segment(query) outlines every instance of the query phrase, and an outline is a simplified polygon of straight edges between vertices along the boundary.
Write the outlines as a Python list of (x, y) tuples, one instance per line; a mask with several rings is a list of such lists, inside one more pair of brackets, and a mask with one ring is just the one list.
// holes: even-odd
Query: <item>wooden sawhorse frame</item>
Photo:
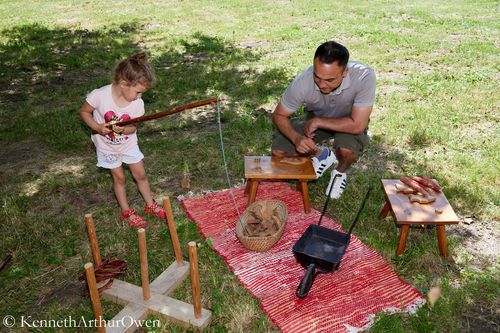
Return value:
[[(87, 280), (96, 322), (101, 324), (97, 327), (98, 332), (115, 332), (119, 333), (135, 331), (137, 327), (133, 325), (126, 327), (116, 327), (115, 323), (119, 322), (126, 318), (128, 322), (143, 320), (150, 314), (162, 316), (177, 324), (185, 326), (193, 326), (197, 329), (201, 330), (210, 324), (211, 317), (211, 311), (201, 308), (198, 263), (195, 242), (189, 242), (189, 263), (183, 261), (170, 203), (168, 197), (163, 200), (163, 204), (176, 258), (176, 263), (174, 262), (149, 285), (146, 240), (145, 229), (138, 230), (142, 288), (115, 278), (110, 288), (101, 292), (103, 299), (126, 306), (112, 319), (113, 325), (108, 325), (103, 321), (102, 311), (92, 263), (86, 263), (85, 268)], [(191, 278), (193, 297), (193, 305), (175, 299), (168, 296), (190, 273)], [(85, 218), (94, 263), (98, 266), (102, 263), (92, 216), (88, 213)]]
[(380, 213), (380, 217), (384, 219), (390, 211), (391, 212), (397, 225), (400, 226), (400, 231), (397, 252), (398, 256), (404, 252), (407, 238), (409, 233), (409, 229), (411, 225), (435, 225), (437, 230), (438, 245), (440, 253), (443, 257), (448, 257), (448, 251), (445, 230), (446, 225), (458, 223), (458, 219), (451, 206), (443, 193), (436, 193), (436, 201), (429, 204), (425, 204), (411, 203), (407, 195), (396, 191), (395, 185), (400, 180), (392, 179), (381, 179), (386, 201)]
[[(285, 158), (272, 156), (245, 156), (245, 176), (247, 183), (245, 190), (249, 197), (248, 202), (248, 206), (255, 201), (258, 186), (260, 181), (268, 179), (290, 179), (297, 180), (297, 189), (302, 193), (304, 209), (304, 213), (310, 213), (310, 202), (307, 182), (317, 178), (310, 159), (306, 157)], [(290, 160), (297, 161), (291, 165)]]

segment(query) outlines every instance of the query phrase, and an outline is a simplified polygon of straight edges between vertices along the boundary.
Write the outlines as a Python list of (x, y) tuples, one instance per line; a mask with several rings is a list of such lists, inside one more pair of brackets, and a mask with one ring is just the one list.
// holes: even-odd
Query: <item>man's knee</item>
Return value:
[(347, 161), (353, 162), (358, 158), (359, 154), (348, 148), (340, 147), (339, 146), (336, 150), (336, 155), (338, 159), (341, 159)]
[(271, 152), (273, 157), (274, 156), (279, 157), (283, 157), (285, 156), (285, 152), (281, 150), (272, 149)]

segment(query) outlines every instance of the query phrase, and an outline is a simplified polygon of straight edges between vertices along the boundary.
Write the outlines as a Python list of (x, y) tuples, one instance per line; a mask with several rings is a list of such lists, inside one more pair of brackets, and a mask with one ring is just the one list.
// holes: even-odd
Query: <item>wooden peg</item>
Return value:
[(201, 318), (201, 310), (200, 289), (199, 274), (198, 267), (198, 263), (196, 246), (196, 242), (192, 241), (188, 243), (189, 250), (190, 272), (191, 276), (193, 304), (195, 318)]
[(96, 266), (100, 266), (102, 263), (101, 257), (100, 255), (100, 251), (96, 235), (96, 233), (93, 221), (92, 214), (85, 214), (85, 220), (87, 228), (87, 232), (90, 243), (91, 249), (92, 254), (94, 263)]
[(163, 199), (163, 207), (166, 213), (166, 219), (170, 234), (177, 263), (179, 267), (183, 267), (184, 263), (177, 233), (172, 210), (169, 197), (168, 196)]
[(102, 324), (103, 320), (102, 308), (101, 306), (100, 299), (96, 283), (96, 281), (93, 263), (88, 263), (84, 265), (86, 277), (87, 284), (89, 291), (90, 296), (94, 314), (96, 320), (97, 330), (100, 333), (104, 333), (106, 332), (105, 328)]
[(146, 240), (145, 229), (141, 228), (138, 230), (139, 250), (140, 257), (141, 275), (143, 294), (144, 300), (148, 300), (150, 297), (149, 279), (148, 272), (148, 266), (147, 253)]

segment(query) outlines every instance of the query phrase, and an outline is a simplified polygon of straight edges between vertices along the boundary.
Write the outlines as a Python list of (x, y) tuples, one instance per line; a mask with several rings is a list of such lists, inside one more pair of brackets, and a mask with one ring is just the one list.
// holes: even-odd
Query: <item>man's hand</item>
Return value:
[(315, 135), (315, 131), (319, 128), (319, 122), (318, 122), (320, 118), (313, 118), (306, 122), (306, 123), (304, 126), (304, 132), (305, 136), (312, 139)]
[(292, 113), (279, 103), (274, 112), (272, 118), (274, 123), (279, 131), (287, 138), (294, 143), (296, 151), (301, 154), (307, 154), (316, 151), (316, 145), (312, 138), (303, 135), (297, 132), (293, 127), (291, 122), (290, 117)]
[(303, 136), (298, 136), (294, 142), (297, 152), (304, 154), (310, 153), (316, 150), (316, 145), (314, 141), (310, 138)]

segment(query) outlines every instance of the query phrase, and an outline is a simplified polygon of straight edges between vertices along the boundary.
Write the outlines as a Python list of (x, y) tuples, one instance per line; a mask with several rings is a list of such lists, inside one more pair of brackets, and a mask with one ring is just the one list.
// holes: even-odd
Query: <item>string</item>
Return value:
[(229, 188), (229, 192), (233, 202), (235, 208), (238, 215), (238, 219), (239, 221), (242, 225), (243, 227), (243, 223), (241, 219), (241, 215), (237, 205), (232, 191), (232, 187), (229, 175), (224, 146), (222, 130), (221, 119), (220, 114), (221, 116), (220, 107), (221, 100), (221, 96), (220, 94), (217, 98), (217, 120), (219, 132), (220, 144), (224, 167), (226, 177)]

